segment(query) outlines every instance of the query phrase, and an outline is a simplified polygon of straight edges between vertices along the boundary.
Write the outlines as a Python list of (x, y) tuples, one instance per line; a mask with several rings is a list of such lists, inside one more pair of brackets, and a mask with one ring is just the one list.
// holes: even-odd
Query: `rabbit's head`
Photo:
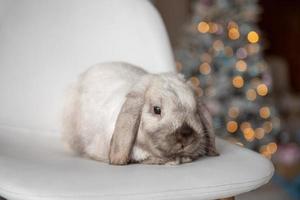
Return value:
[(195, 159), (202, 155), (217, 155), (215, 147), (215, 141), (211, 118), (205, 106), (197, 96), (191, 84), (187, 82), (180, 75), (169, 73), (156, 75), (145, 75), (133, 88), (127, 96), (117, 120), (111, 142), (109, 158), (111, 164), (128, 164), (133, 145), (137, 145), (141, 147), (153, 157), (164, 160), (170, 160), (180, 157), (187, 157)]

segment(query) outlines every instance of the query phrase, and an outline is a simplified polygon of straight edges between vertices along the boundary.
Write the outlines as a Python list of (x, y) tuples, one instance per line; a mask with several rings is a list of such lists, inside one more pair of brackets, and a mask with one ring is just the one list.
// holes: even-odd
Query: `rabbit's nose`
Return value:
[(181, 136), (185, 138), (192, 136), (193, 132), (194, 132), (192, 128), (185, 124), (185, 126), (184, 124), (180, 131)]

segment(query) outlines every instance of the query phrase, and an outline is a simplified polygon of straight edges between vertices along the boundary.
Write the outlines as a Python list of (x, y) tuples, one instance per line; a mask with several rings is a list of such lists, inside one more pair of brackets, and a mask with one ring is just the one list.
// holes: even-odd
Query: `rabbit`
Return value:
[(202, 156), (218, 156), (215, 144), (215, 137), (211, 117), (204, 103), (196, 94), (195, 90), (190, 82), (185, 80), (181, 74), (171, 73), (151, 74), (139, 67), (124, 62), (113, 62), (94, 65), (81, 75), (76, 83), (70, 87), (67, 93), (63, 115), (63, 138), (70, 148), (81, 155), (100, 161), (115, 165), (125, 165), (131, 163), (158, 164), (179, 164), (193, 161)]

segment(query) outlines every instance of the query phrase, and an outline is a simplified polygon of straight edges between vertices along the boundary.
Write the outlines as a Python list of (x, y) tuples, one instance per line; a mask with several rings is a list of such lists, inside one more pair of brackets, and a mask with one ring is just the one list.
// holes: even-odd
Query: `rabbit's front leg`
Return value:
[(169, 160), (164, 159), (155, 157), (148, 157), (147, 159), (140, 161), (140, 163), (147, 164), (157, 164), (159, 165), (166, 164)]

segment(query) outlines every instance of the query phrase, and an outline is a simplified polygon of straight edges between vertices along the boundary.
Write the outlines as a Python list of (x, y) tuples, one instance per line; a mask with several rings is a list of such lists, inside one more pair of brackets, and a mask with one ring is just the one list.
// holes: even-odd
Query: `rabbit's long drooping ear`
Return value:
[(216, 149), (215, 142), (215, 135), (214, 131), (212, 118), (207, 107), (206, 106), (203, 102), (203, 101), (198, 98), (197, 103), (197, 111), (199, 115), (204, 131), (206, 142), (206, 155), (211, 156), (215, 156), (219, 155)]
[(130, 160), (130, 156), (133, 145), (134, 145), (138, 130), (140, 121), (140, 117), (144, 103), (144, 97), (147, 86), (147, 80), (140, 81), (138, 86), (133, 88), (132, 91), (127, 94), (126, 99), (124, 103), (118, 116), (113, 134), (111, 141), (110, 146), (109, 158), (110, 164), (121, 165), (127, 164)]

